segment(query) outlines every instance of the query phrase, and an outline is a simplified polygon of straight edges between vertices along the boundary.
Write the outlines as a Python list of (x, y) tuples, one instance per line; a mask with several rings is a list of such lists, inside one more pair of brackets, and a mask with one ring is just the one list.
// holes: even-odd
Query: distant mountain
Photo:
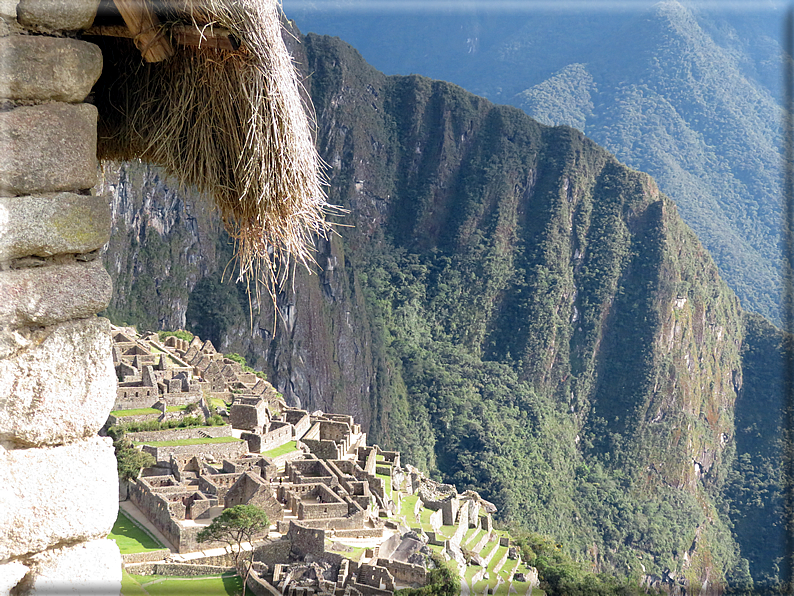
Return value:
[[(404, 459), (441, 480), (478, 491), (498, 506), (504, 522), (551, 535), (592, 569), (678, 589), (759, 584), (776, 586), (782, 553), (779, 431), (782, 334), (761, 317), (745, 313), (697, 238), (649, 175), (629, 169), (574, 128), (543, 126), (516, 108), (496, 105), (448, 83), (417, 76), (387, 77), (367, 64), (354, 49), (337, 39), (309, 34), (291, 42), (317, 113), (319, 151), (329, 167), (329, 200), (350, 210), (338, 234), (317, 244), (315, 275), (297, 271), (294, 285), (279, 295), (277, 323), (270, 304), (251, 322), (243, 286), (221, 282), (232, 249), (217, 220), (194, 199), (175, 193), (157, 170), (137, 163), (107, 167), (102, 189), (113, 196), (114, 234), (104, 258), (117, 289), (108, 313), (114, 321), (161, 329), (186, 326), (224, 351), (238, 352), (266, 375), (291, 405), (355, 415), (375, 443), (402, 451)], [(584, 70), (574, 64), (565, 74), (575, 80)]]
[(337, 35), (360, 50), (369, 61), (389, 74), (417, 73), (453, 82), (496, 102), (515, 105), (545, 124), (565, 124), (577, 128), (632, 167), (650, 173), (679, 207), (684, 218), (712, 254), (723, 276), (748, 308), (779, 321), (781, 207), (778, 174), (780, 160), (780, 42), (783, 14), (770, 3), (758, 3), (751, 12), (709, 12), (674, 1), (633, 3), (630, 10), (607, 9), (607, 3), (594, 2), (592, 10), (533, 10), (531, 1), (507, 14), (487, 2), (468, 3), (465, 9), (414, 14), (403, 11), (377, 12), (378, 3), (330, 2), (308, 3), (285, 0), (284, 9), (302, 30)]

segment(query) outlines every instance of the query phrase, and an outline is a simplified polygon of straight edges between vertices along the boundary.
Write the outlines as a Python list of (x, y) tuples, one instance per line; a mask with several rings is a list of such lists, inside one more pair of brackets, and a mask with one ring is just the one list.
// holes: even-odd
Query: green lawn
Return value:
[(297, 450), (297, 445), (296, 441), (291, 441), (281, 446), (267, 451), (260, 454), (272, 459), (292, 452)]
[(169, 412), (177, 412), (186, 410), (188, 406), (186, 403), (185, 405), (167, 406), (166, 411)]
[(482, 567), (475, 565), (468, 565), (465, 572), (464, 577), (466, 583), (470, 585), (474, 575), (475, 575), (482, 570)]
[(486, 558), (490, 552), (499, 546), (499, 542), (498, 538), (494, 538), (496, 539), (490, 541), (485, 544), (479, 554), (482, 558)]
[(126, 570), (122, 569), (121, 596), (147, 596), (147, 592), (141, 587), (139, 583), (126, 572)]
[(188, 439), (161, 441), (144, 441), (132, 442), (136, 445), (147, 445), (156, 447), (161, 446), (180, 446), (187, 445), (210, 444), (241, 442), (243, 441), (234, 437), (225, 436), (227, 437), (205, 437)]
[(242, 579), (235, 575), (213, 576), (207, 576), (195, 578), (181, 578), (175, 577), (130, 575), (123, 571), (122, 588), (122, 596), (139, 596), (147, 594), (151, 596), (218, 596), (223, 595), (236, 596), (242, 593)]
[(415, 522), (414, 513), (414, 509), (419, 496), (413, 495), (405, 495), (402, 499), (401, 507), (400, 511), (400, 515), (405, 516), (409, 522), (409, 526)]
[(152, 414), (159, 414), (162, 412), (160, 410), (152, 408), (140, 408), (136, 409), (117, 410), (111, 411), (111, 415), (112, 415), (118, 418), (133, 416), (136, 416)]
[(426, 508), (422, 508), (420, 511), (420, 523), (423, 530), (428, 531), (434, 531), (432, 526), (430, 522), (430, 516), (435, 512)]
[(210, 405), (213, 410), (218, 407), (222, 408), (227, 409), (231, 406), (221, 398), (209, 398)]
[(157, 541), (126, 516), (122, 511), (119, 511), (117, 519), (108, 538), (115, 540), (122, 554), (147, 552), (166, 548)]
[(384, 480), (385, 492), (386, 496), (393, 499), (392, 486), (391, 477), (386, 475), (380, 474), (376, 474), (376, 477)]

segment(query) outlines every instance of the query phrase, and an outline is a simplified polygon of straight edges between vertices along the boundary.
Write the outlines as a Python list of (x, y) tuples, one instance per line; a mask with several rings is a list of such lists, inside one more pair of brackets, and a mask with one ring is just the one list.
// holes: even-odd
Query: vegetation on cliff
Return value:
[[(472, 488), (496, 504), (507, 523), (555, 537), (566, 553), (595, 572), (666, 584), (748, 586), (753, 579), (776, 582), (775, 543), (757, 551), (755, 522), (774, 525), (780, 480), (775, 475), (775, 441), (753, 435), (754, 403), (769, 392), (766, 362), (779, 348), (773, 326), (743, 312), (703, 247), (650, 177), (630, 169), (570, 127), (545, 128), (515, 108), (497, 107), (450, 84), (415, 77), (386, 77), (369, 67), (353, 49), (338, 40), (309, 35), (297, 51), (311, 78), (306, 81), (320, 120), (318, 146), (329, 167), (329, 200), (352, 211), (340, 238), (318, 244), (319, 276), (296, 275), (296, 290), (278, 296), (282, 320), (274, 331), (268, 309), (250, 330), (245, 296), (233, 285), (219, 284), (224, 262), (207, 260), (206, 276), (184, 287), (188, 326), (223, 350), (234, 349), (267, 374), (287, 399), (307, 407), (353, 413), (380, 446), (399, 449), (405, 460), (464, 490)], [(758, 485), (768, 491), (760, 504), (744, 489)], [(161, 319), (162, 304), (145, 314), (150, 320)], [(219, 256), (225, 250), (223, 236), (216, 236)]]
[(573, 126), (615, 154), (624, 163), (653, 175), (662, 190), (676, 201), (682, 215), (714, 257), (723, 276), (747, 307), (779, 322), (779, 172), (782, 13), (769, 5), (738, 11), (719, 4), (670, 1), (631, 2), (605, 10), (597, 3), (577, 11), (562, 5), (551, 11), (529, 4), (497, 8), (487, 1), (443, 11), (381, 13), (376, 9), (363, 13), (344, 10), (339, 3), (308, 3), (284, 1), (285, 9), (302, 30), (338, 36), (355, 46), (371, 64), (389, 74), (416, 73), (453, 82), (495, 102), (516, 105), (544, 124)]

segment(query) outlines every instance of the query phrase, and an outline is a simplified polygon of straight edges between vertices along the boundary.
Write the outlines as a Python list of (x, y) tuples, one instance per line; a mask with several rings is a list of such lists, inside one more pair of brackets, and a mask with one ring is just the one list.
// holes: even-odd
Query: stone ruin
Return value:
[[(480, 555), (486, 541), (498, 540), (502, 547), (510, 543), (493, 532), (492, 515), (497, 508), (472, 490), (459, 494), (454, 486), (435, 482), (411, 466), (401, 467), (400, 453), (366, 445), (366, 436), (350, 417), (284, 407), (261, 431), (266, 434), (275, 424), (296, 447), (276, 456), (250, 450), (229, 455), (218, 445), (190, 445), (177, 452), (160, 452), (156, 466), (146, 469), (130, 487), (129, 498), (179, 553), (193, 553), (219, 545), (197, 543), (197, 534), (227, 507), (251, 503), (263, 508), (272, 522), (269, 539), (252, 546), (254, 565), (250, 584), (258, 594), (318, 594), (387, 596), (400, 587), (425, 585), (428, 571), (434, 567), (430, 545), (440, 546), (443, 558), (454, 561), (461, 571), (469, 563), (482, 566), (481, 580), (496, 549), (491, 549), (489, 555)], [(430, 509), (433, 532), (405, 526), (395, 518), (399, 505), (386, 490), (385, 476), (402, 492), (417, 496), (416, 513), (422, 508)], [(344, 545), (337, 542), (351, 539), (373, 541), (359, 561), (344, 557)], [(144, 444), (161, 436), (161, 431), (128, 435)], [(250, 439), (240, 445), (262, 444), (263, 433), (256, 442), (250, 441), (251, 431), (231, 430)], [(477, 529), (478, 544), (465, 544), (465, 536)], [(504, 556), (521, 561), (517, 549), (512, 547)], [(151, 567), (151, 563), (126, 565), (133, 574), (138, 567)], [(442, 536), (441, 526), (454, 526), (452, 535)], [(184, 433), (194, 429), (174, 429)]]
[[(147, 469), (129, 486), (128, 497), (178, 553), (189, 553), (219, 545), (197, 543), (197, 534), (227, 507), (252, 503), (265, 509), (272, 524), (271, 539), (256, 550), (254, 582), (284, 593), (372, 594), (392, 594), (396, 584), (424, 585), (430, 553), (426, 543), (411, 533), (402, 541), (399, 526), (388, 519), (396, 511), (382, 476), (408, 478), (409, 472), (401, 471), (399, 453), (366, 446), (366, 436), (350, 417), (285, 408), (267, 424), (285, 430), (284, 437), (295, 442), (295, 449), (275, 456), (248, 451), (229, 455), (217, 444), (187, 445), (177, 452), (158, 452), (156, 465)], [(355, 562), (326, 549), (326, 540), (371, 539), (384, 545), (372, 550), (365, 562)], [(196, 429), (175, 429), (127, 435), (154, 453), (145, 443), (160, 438), (163, 432), (186, 433)], [(136, 571), (136, 564), (127, 565), (131, 573)], [(257, 444), (269, 432), (266, 426)], [(254, 434), (234, 429), (240, 435)]]
[[(358, 467), (358, 452), (365, 437), (358, 425), (346, 426), (347, 434), (339, 435), (339, 447), (346, 446), (338, 461), (319, 459), (302, 439), (316, 426), (336, 420), (286, 407), (280, 417), (270, 422), (284, 429), (285, 442), (295, 439), (295, 450), (273, 458), (249, 451), (250, 441), (190, 445), (148, 446), (147, 442), (188, 438), (198, 433), (232, 437), (233, 428), (228, 426), (131, 433), (127, 436), (155, 457), (157, 463), (129, 486), (129, 498), (165, 536), (178, 553), (198, 550), (195, 536), (202, 526), (191, 522), (201, 519), (209, 521), (221, 513), (223, 508), (239, 504), (256, 504), (264, 507), (270, 519), (281, 524), (283, 519), (294, 519), (304, 527), (328, 529), (340, 536), (379, 536), (383, 527), (377, 512), (389, 507), (382, 480)], [(284, 534), (289, 526), (277, 525)]]
[[(209, 399), (218, 398), (227, 403), (236, 402), (231, 411), (233, 425), (243, 430), (254, 430), (269, 421), (270, 411), (278, 410), (283, 403), (281, 397), (269, 383), (252, 373), (244, 371), (241, 364), (217, 352), (209, 340), (203, 342), (197, 335), (189, 342), (170, 335), (162, 343), (154, 332), (140, 337), (134, 329), (111, 326), (113, 341), (113, 361), (118, 381), (114, 411), (144, 408), (161, 409), (160, 421), (168, 419), (167, 407), (194, 404), (201, 406), (206, 417), (216, 412), (209, 407)], [(234, 424), (237, 419), (246, 420), (245, 407), (253, 407), (258, 412), (249, 428), (244, 422)], [(111, 423), (121, 423), (121, 419), (112, 419)]]

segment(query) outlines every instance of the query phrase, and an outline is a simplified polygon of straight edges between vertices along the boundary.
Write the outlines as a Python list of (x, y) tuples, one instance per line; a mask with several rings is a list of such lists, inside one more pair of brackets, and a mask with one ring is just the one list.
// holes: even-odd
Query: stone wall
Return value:
[(226, 573), (235, 572), (236, 568), (231, 565), (216, 565), (170, 562), (166, 563), (158, 562), (153, 562), (124, 566), (128, 573), (139, 575), (182, 576), (218, 575)]
[(280, 592), (277, 589), (264, 579), (260, 577), (254, 570), (249, 576), (246, 584), (247, 590), (256, 596), (280, 596)]
[(390, 559), (379, 558), (377, 562), (378, 565), (385, 568), (391, 573), (395, 580), (409, 584), (417, 584), (423, 587), (427, 580), (427, 570), (421, 565), (415, 565), (400, 561), (394, 561)]
[[(281, 539), (262, 546), (255, 549), (253, 557), (255, 561), (263, 562), (271, 568), (276, 564), (285, 561), (289, 559), (289, 555), (291, 548), (291, 541), (285, 539)], [(285, 533), (289, 530), (286, 527)]]
[(159, 431), (145, 431), (129, 433), (126, 436), (132, 441), (166, 441), (205, 437), (219, 437), (232, 436), (232, 427), (229, 425), (204, 427), (188, 428), (178, 428)]
[(119, 417), (111, 415), (109, 418), (109, 425), (128, 425), (138, 423), (158, 420), (162, 414), (158, 412), (156, 413), (128, 416), (123, 416)]
[(309, 554), (319, 555), (325, 553), (325, 531), (322, 529), (317, 529), (309, 528), (304, 525), (290, 521), (286, 538), (291, 544), (290, 553), (299, 559)]
[(235, 458), (247, 453), (247, 444), (243, 441), (237, 440), (233, 442), (223, 443), (208, 443), (189, 445), (155, 446), (146, 445), (142, 447), (144, 451), (151, 454), (159, 462), (169, 462), (171, 456), (180, 457), (204, 455), (205, 456), (210, 455), (217, 460), (221, 460), (224, 458)]
[(260, 446), (260, 451), (267, 451), (281, 446), (292, 440), (293, 436), (293, 427), (287, 423), (273, 422), (268, 432), (262, 435)]
[(150, 563), (162, 561), (172, 552), (166, 548), (160, 550), (136, 553), (130, 553), (122, 554), (122, 558), (125, 568), (130, 569), (130, 566), (135, 564)]
[(357, 579), (353, 586), (365, 596), (378, 596), (392, 594), (395, 588), (394, 579), (386, 568), (365, 564), (360, 566)]
[(97, 47), (65, 33), (91, 26), (99, 0), (6, 0), (0, 4), (0, 103), (0, 264), (0, 434), (0, 591), (31, 594), (64, 593), (119, 594), (121, 577), (121, 558), (115, 542), (105, 539), (117, 515), (118, 481), (112, 443), (97, 436), (114, 403), (116, 380), (112, 360), (109, 322), (96, 316), (111, 298), (111, 281), (97, 257), (110, 235), (110, 209), (104, 198), (90, 195), (89, 189), (96, 184), (97, 110), (84, 102), (102, 71), (102, 54)]
[(148, 513), (147, 517), (158, 530), (168, 539), (172, 546), (177, 547), (179, 543), (179, 532), (170, 518), (170, 514), (167, 501), (160, 496), (153, 494), (146, 490), (138, 483), (131, 483), (129, 491), (129, 498), (138, 508)]

